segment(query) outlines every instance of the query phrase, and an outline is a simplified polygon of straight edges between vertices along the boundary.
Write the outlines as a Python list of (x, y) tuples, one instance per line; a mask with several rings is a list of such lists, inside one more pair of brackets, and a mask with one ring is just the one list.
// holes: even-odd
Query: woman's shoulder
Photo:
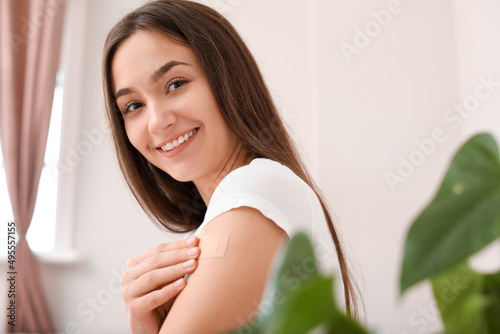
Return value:
[(239, 207), (248, 207), (255, 208), (285, 230), (289, 236), (306, 224), (323, 217), (321, 206), (315, 193), (310, 186), (286, 166), (272, 160), (259, 158), (253, 160), (250, 164), (237, 169), (230, 173), (219, 185), (210, 200), (205, 218), (204, 225), (220, 214)]
[(265, 158), (256, 158), (249, 164), (233, 171), (224, 178), (219, 185), (214, 193), (214, 197), (219, 197), (232, 196), (236, 193), (251, 193), (263, 195), (267, 194), (280, 193), (284, 196), (291, 195), (296, 195), (310, 188), (307, 184), (288, 167), (278, 162)]

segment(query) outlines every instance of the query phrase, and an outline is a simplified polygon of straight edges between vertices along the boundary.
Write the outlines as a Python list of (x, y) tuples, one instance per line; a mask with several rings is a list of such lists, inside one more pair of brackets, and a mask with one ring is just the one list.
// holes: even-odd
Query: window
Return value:
[[(49, 252), (54, 249), (55, 241), (57, 206), (58, 184), (58, 169), (59, 155), (61, 143), (61, 130), (63, 91), (63, 74), (61, 71), (57, 76), (46, 149), (44, 160), (44, 166), (42, 170), (33, 218), (27, 234), (27, 239), (31, 249), (35, 252)], [(13, 216), (10, 199), (8, 193), (5, 171), (3, 162), (3, 158), (0, 151), (0, 217), (3, 227), (0, 233), (0, 240), (6, 240), (7, 222), (13, 220)]]
[[(31, 249), (41, 255), (43, 261), (54, 263), (73, 263), (81, 260), (81, 255), (74, 250), (73, 239), (73, 228), (75, 192), (76, 182), (74, 173), (63, 174), (67, 152), (61, 149), (62, 143), (67, 147), (77, 147), (79, 136), (79, 125), (80, 104), (76, 102), (81, 100), (82, 83), (84, 79), (85, 32), (87, 27), (87, 21), (88, 5), (86, 1), (67, 1), (66, 6), (66, 13), (62, 40), (60, 70), (57, 77), (46, 149), (34, 214), (27, 236)], [(13, 216), (8, 195), (3, 159), (0, 151), (0, 244), (6, 244), (7, 238), (7, 222), (13, 220)], [(6, 254), (6, 249), (0, 249), (0, 255)], [(62, 112), (65, 108), (72, 112)]]

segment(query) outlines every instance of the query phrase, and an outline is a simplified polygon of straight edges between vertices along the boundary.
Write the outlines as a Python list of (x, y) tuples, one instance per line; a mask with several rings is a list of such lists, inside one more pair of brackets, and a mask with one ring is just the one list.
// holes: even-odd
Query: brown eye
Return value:
[(127, 104), (124, 110), (123, 114), (127, 114), (136, 110), (142, 107), (143, 105), (142, 103), (136, 102), (132, 102), (128, 104)]
[(176, 90), (182, 86), (188, 81), (181, 78), (176, 78), (172, 80), (167, 84), (167, 91), (168, 93), (172, 92)]

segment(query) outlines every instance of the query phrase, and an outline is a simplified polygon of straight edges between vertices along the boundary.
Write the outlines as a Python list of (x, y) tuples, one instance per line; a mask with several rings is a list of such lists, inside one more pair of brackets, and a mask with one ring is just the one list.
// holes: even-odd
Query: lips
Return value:
[(170, 151), (186, 142), (197, 132), (198, 128), (194, 128), (194, 129), (186, 131), (187, 132), (182, 133), (171, 138), (166, 142), (162, 144), (157, 147), (164, 151)]

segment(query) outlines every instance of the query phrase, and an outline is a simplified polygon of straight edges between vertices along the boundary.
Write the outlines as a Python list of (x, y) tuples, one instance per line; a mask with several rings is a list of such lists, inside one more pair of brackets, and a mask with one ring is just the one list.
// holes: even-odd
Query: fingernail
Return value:
[(181, 287), (184, 283), (184, 279), (182, 278), (180, 278), (180, 279), (174, 282), (174, 286), (177, 287)]
[(197, 252), (197, 248), (195, 247), (188, 249), (186, 252), (187, 255), (192, 256), (196, 254)]
[(195, 245), (196, 239), (197, 238), (193, 236), (186, 240), (186, 244), (189, 246), (191, 246)]
[(194, 266), (195, 261), (196, 260), (192, 259), (188, 261), (183, 263), (183, 266), (187, 268), (190, 267)]

